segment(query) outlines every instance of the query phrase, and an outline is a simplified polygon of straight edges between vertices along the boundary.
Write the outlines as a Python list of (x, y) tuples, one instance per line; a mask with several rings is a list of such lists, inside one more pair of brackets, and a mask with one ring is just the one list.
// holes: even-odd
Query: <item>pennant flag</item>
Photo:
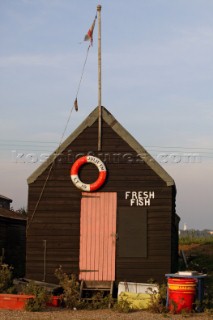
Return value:
[(78, 110), (78, 104), (77, 97), (74, 102), (74, 106), (77, 113)]
[(96, 15), (94, 20), (90, 28), (84, 38), (84, 41), (86, 41), (90, 40), (91, 46), (93, 43), (93, 33), (97, 17), (97, 15)]

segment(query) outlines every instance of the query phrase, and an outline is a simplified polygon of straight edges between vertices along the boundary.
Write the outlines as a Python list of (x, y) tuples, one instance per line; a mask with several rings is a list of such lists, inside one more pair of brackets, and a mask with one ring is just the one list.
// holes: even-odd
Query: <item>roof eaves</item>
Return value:
[(58, 156), (81, 134), (86, 128), (91, 126), (96, 120), (98, 116), (98, 108), (95, 108), (85, 120), (76, 128), (72, 134), (68, 136), (66, 140), (52, 153), (44, 163), (40, 166), (29, 176), (27, 180), (28, 184), (32, 183), (36, 180), (38, 176), (40, 176), (57, 157)]
[(167, 186), (171, 186), (176, 184), (175, 183), (171, 176), (165, 171), (163, 167), (160, 166), (160, 165), (138, 142), (117, 120), (105, 109), (104, 108), (103, 117), (103, 118), (112, 129), (124, 140), (129, 144), (132, 149), (134, 149), (143, 161), (158, 175), (166, 182)]

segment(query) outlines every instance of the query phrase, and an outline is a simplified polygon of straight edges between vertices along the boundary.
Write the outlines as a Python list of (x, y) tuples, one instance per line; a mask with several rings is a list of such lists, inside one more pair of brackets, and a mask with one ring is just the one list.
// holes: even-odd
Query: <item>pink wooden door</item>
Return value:
[(117, 193), (113, 192), (105, 193), (107, 192), (91, 193), (83, 192), (81, 202), (80, 238), (80, 273), (79, 278), (80, 280), (113, 281), (115, 280), (115, 260), (116, 238), (116, 222), (117, 200)]

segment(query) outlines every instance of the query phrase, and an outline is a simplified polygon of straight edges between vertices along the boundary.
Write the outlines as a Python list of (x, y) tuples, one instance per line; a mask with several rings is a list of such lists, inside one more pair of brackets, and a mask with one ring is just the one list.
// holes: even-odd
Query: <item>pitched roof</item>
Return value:
[[(175, 185), (175, 183), (171, 176), (167, 173), (153, 157), (144, 149), (126, 129), (120, 124), (106, 108), (102, 107), (102, 119), (127, 143), (128, 143), (131, 148), (140, 155), (143, 160), (162, 180), (166, 182), (167, 186)], [(40, 167), (38, 167), (28, 179), (28, 184), (32, 183), (40, 176), (55, 159), (55, 155), (61, 153), (77, 138), (79, 134), (83, 132), (86, 128), (91, 126), (98, 118), (99, 114), (98, 107), (92, 111), (89, 115), (79, 126), (50, 156)]]
[(17, 212), (9, 210), (4, 208), (0, 208), (0, 217), (8, 218), (12, 219), (21, 220), (26, 220), (26, 218), (24, 216)]

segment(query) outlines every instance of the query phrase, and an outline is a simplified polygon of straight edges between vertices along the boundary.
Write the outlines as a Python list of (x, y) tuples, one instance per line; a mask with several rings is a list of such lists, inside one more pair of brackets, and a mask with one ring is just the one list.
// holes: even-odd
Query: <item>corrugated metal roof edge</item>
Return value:
[[(128, 143), (130, 147), (136, 151), (141, 157), (144, 162), (164, 181), (166, 182), (167, 186), (175, 186), (175, 182), (172, 178), (164, 169), (138, 142), (114, 117), (105, 107), (102, 107), (102, 115), (103, 119), (122, 139)], [(68, 147), (70, 143), (76, 139), (80, 133), (82, 133), (86, 128), (91, 126), (98, 118), (98, 107), (96, 107), (82, 123), (78, 127), (50, 156), (41, 166), (36, 169), (33, 173), (27, 180), (28, 184), (32, 183), (36, 180), (39, 175), (41, 175), (60, 153)]]

